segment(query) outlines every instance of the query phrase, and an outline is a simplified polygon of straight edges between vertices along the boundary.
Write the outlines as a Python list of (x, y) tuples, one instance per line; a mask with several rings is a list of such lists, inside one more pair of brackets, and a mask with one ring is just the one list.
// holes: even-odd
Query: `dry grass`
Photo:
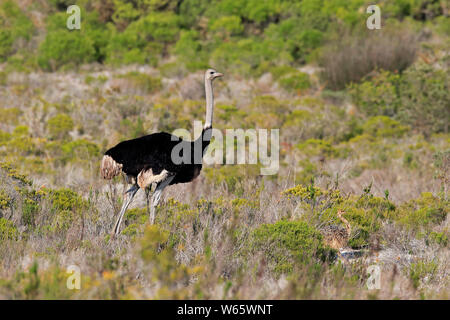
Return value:
[[(200, 73), (178, 80), (163, 77), (161, 90), (157, 92), (135, 90), (132, 81), (120, 92), (114, 89), (114, 79), (131, 71), (144, 72), (159, 77), (157, 70), (128, 67), (120, 70), (103, 70), (87, 73), (9, 74), (7, 85), (0, 88), (0, 96), (5, 107), (21, 109), (19, 123), (27, 125), (34, 148), (27, 153), (10, 144), (0, 146), (1, 159), (11, 161), (33, 179), (33, 190), (69, 187), (89, 203), (88, 209), (76, 213), (67, 231), (47, 231), (55, 214), (50, 199), (40, 201), (33, 228), (23, 221), (23, 211), (19, 206), (12, 212), (1, 209), (1, 216), (13, 220), (20, 233), (18, 240), (4, 240), (0, 245), (0, 298), (57, 298), (118, 299), (123, 298), (258, 299), (312, 299), (421, 298), (444, 298), (448, 296), (448, 248), (426, 243), (424, 237), (397, 224), (387, 223), (371, 235), (368, 248), (362, 258), (314, 264), (296, 265), (295, 273), (279, 275), (273, 272), (264, 253), (246, 254), (253, 230), (266, 223), (272, 224), (284, 219), (291, 221), (303, 220), (319, 229), (323, 225), (341, 225), (333, 211), (337, 205), (320, 209), (328, 218), (317, 223), (305, 201), (291, 202), (281, 195), (284, 190), (309, 181), (307, 159), (314, 167), (315, 184), (325, 190), (336, 185), (344, 197), (361, 195), (365, 187), (373, 182), (371, 194), (383, 198), (386, 188), (390, 191), (390, 200), (397, 205), (418, 197), (423, 190), (439, 194), (440, 182), (434, 178), (432, 150), (443, 150), (449, 147), (445, 136), (436, 136), (425, 142), (422, 137), (378, 138), (373, 145), (365, 140), (336, 141), (318, 151), (298, 148), (297, 144), (313, 139), (321, 140), (341, 136), (347, 129), (350, 116), (337, 107), (313, 96), (299, 98), (277, 90), (270, 82), (266, 88), (272, 97), (263, 99), (255, 82), (230, 78), (216, 87), (218, 109), (214, 117), (218, 128), (247, 127), (251, 121), (265, 121), (264, 115), (268, 112), (282, 125), (280, 140), (284, 143), (281, 153), (281, 167), (278, 176), (262, 177), (252, 174), (252, 167), (206, 167), (199, 178), (191, 184), (171, 186), (166, 191), (157, 216), (158, 229), (168, 233), (169, 240), (160, 239), (147, 225), (144, 194), (139, 192), (131, 208), (138, 217), (126, 216), (123, 234), (112, 240), (109, 236), (125, 187), (121, 178), (106, 184), (100, 177), (98, 168), (101, 152), (88, 159), (57, 160), (59, 155), (45, 148), (47, 140), (46, 121), (62, 111), (71, 116), (76, 127), (69, 134), (71, 141), (82, 138), (97, 144), (101, 151), (123, 139), (131, 137), (136, 128), (123, 123), (126, 118), (134, 125), (140, 117), (145, 131), (168, 130), (174, 125), (190, 128), (192, 121), (204, 117), (202, 97), (192, 79)], [(382, 266), (382, 289), (377, 291), (366, 290), (367, 267), (375, 262)], [(71, 291), (66, 288), (66, 268), (74, 263), (82, 270), (82, 291)], [(414, 146), (413, 156), (421, 167), (405, 167), (402, 156)], [(36, 261), (41, 286), (30, 287), (34, 276), (29, 273)], [(448, 216), (446, 222), (432, 227), (435, 232), (448, 234)], [(12, 134), (16, 124), (4, 123), (0, 129)], [(374, 160), (380, 151), (387, 152), (390, 161)], [(1, 181), (0, 189), (14, 190), (14, 183)], [(411, 267), (421, 276), (416, 284), (410, 277)], [(86, 85), (86, 76), (95, 79)], [(43, 159), (43, 164), (31, 159)], [(179, 85), (192, 83), (185, 88)]]
[(321, 60), (321, 64), (324, 69), (322, 76), (327, 86), (332, 89), (343, 89), (347, 85), (353, 82), (358, 82), (372, 72), (378, 70), (386, 70), (396, 72), (401, 72), (413, 63), (416, 57), (418, 49), (418, 37), (415, 33), (404, 28), (398, 30), (386, 29), (382, 28), (382, 30), (368, 31), (358, 36), (345, 35), (334, 41), (324, 48)]

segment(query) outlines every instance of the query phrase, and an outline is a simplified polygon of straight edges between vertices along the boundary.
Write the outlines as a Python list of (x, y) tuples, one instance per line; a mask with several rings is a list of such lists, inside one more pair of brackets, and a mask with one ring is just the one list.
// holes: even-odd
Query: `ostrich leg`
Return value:
[(151, 205), (150, 220), (150, 224), (154, 225), (155, 217), (155, 213), (156, 207), (158, 204), (160, 200), (163, 189), (169, 185), (172, 180), (173, 180), (174, 176), (168, 176), (166, 179), (158, 183), (156, 188), (152, 196)]
[(145, 188), (146, 200), (146, 204), (147, 214), (151, 215), (150, 214), (150, 194), (152, 185), (149, 185), (151, 186)]
[(124, 193), (127, 198), (122, 207), (119, 213), (119, 215), (112, 233), (114, 235), (118, 234), (120, 229), (120, 225), (123, 219), (124, 214), (139, 188), (137, 185), (133, 185), (129, 190)]

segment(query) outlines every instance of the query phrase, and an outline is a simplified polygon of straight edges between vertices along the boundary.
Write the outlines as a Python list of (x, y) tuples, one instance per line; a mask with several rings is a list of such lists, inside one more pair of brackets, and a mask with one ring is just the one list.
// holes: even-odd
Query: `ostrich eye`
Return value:
[(210, 74), (214, 74), (213, 70), (212, 72), (211, 70)]

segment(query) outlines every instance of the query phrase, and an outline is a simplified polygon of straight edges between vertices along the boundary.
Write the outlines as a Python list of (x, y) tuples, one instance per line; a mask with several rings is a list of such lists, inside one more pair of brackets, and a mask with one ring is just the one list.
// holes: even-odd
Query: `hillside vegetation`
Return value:
[[(382, 30), (367, 30), (366, 25), (368, 0), (209, 0), (86, 0), (74, 1), (56, 0), (20, 1), (0, 0), (0, 298), (13, 299), (412, 299), (449, 299), (449, 243), (450, 101), (449, 78), (450, 22), (446, 0), (381, 0)], [(157, 214), (155, 225), (149, 226), (144, 193), (139, 193), (125, 217), (122, 234), (115, 238), (109, 237), (126, 188), (122, 176), (110, 181), (102, 180), (98, 171), (103, 152), (120, 141), (155, 132), (184, 128), (193, 133), (193, 121), (205, 119), (203, 71), (211, 66), (226, 75), (215, 83), (214, 128), (280, 129), (280, 168), (276, 175), (260, 176), (261, 165), (205, 165), (199, 177), (192, 183), (167, 187)], [(328, 241), (329, 230), (346, 230), (337, 213), (341, 211), (352, 228), (341, 249)], [(81, 30), (66, 29), (66, 8), (74, 2), (81, 7)], [(377, 265), (382, 269), (380, 290), (367, 289), (367, 267)], [(77, 266), (81, 272), (81, 290), (67, 289), (68, 267)], [(345, 251), (354, 253), (355, 257), (344, 256)]]

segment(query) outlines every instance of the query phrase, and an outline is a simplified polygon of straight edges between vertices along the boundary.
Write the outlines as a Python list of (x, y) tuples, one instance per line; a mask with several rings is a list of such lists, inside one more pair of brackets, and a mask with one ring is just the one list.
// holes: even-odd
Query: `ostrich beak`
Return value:
[(222, 77), (225, 75), (222, 73), (215, 73), (215, 78)]

